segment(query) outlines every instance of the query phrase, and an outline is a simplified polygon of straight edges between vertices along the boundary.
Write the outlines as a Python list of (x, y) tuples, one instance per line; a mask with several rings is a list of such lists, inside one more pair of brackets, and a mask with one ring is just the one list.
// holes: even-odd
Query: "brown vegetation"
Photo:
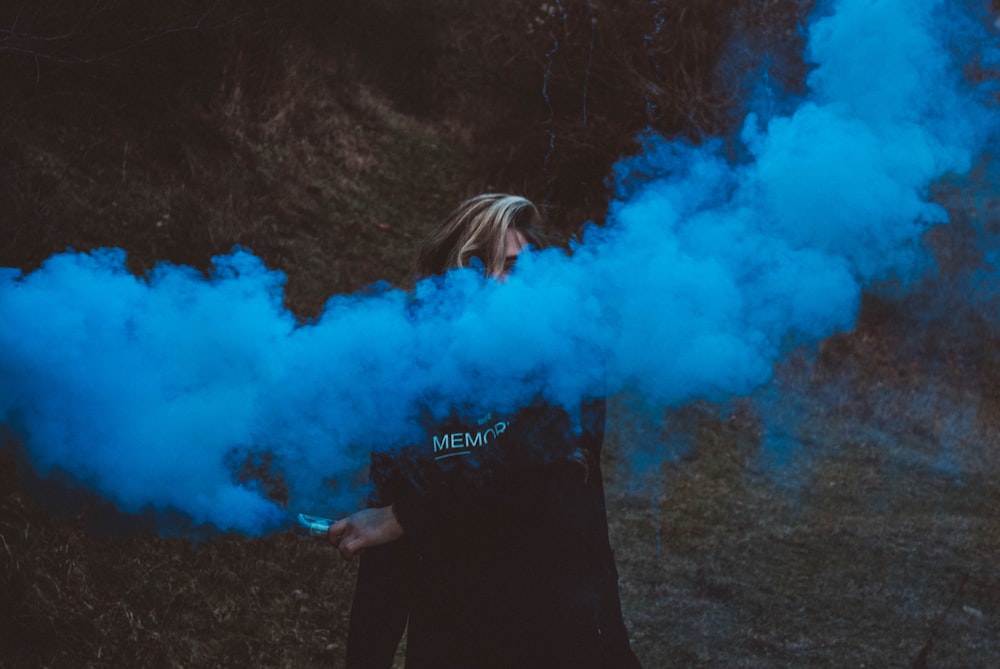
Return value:
[[(748, 3), (730, 9), (730, 3), (567, 2), (562, 4), (447, 0), (425, 3), (379, 2), (193, 2), (167, 7), (139, 0), (106, 0), (87, 10), (31, 2), (0, 13), (1, 107), (0, 131), (6, 173), (0, 183), (6, 238), (0, 264), (32, 268), (54, 252), (111, 245), (126, 248), (137, 271), (163, 260), (205, 267), (210, 257), (242, 244), (290, 276), (289, 303), (302, 314), (316, 313), (325, 297), (381, 279), (400, 282), (409, 270), (403, 260), (426, 229), (462, 197), (485, 188), (519, 191), (548, 205), (556, 225), (568, 236), (587, 219), (601, 220), (607, 201), (606, 179), (613, 161), (634, 149), (635, 136), (646, 127), (695, 138), (727, 128), (746, 59), (765, 43), (776, 54), (797, 53), (801, 0)], [(725, 51), (733, 32), (746, 36), (740, 49)], [(789, 86), (799, 75), (788, 67)], [(716, 67), (729, 57), (731, 68)]]
[[(804, 0), (656, 2), (647, 0), (538, 2), (274, 0), (105, 0), (87, 4), (26, 2), (0, 8), (0, 265), (32, 269), (54, 252), (110, 245), (124, 247), (136, 272), (165, 259), (206, 268), (211, 256), (243, 244), (288, 275), (288, 305), (305, 318), (318, 312), (327, 296), (383, 279), (405, 282), (412, 250), (429, 227), (463, 196), (486, 187), (517, 190), (546, 203), (564, 237), (606, 210), (608, 171), (644, 127), (693, 139), (729, 130), (749, 95), (743, 77), (765, 52), (784, 88), (802, 85), (798, 24), (811, 3)], [(957, 224), (928, 238), (942, 262), (942, 283), (926, 284), (904, 298), (868, 295), (859, 328), (792, 358), (777, 374), (796, 406), (773, 406), (766, 392), (727, 409), (699, 405), (671, 415), (665, 425), (643, 425), (623, 404), (614, 413), (608, 448), (609, 501), (626, 613), (636, 649), (646, 666), (773, 667), (909, 666), (964, 667), (1000, 665), (1000, 491), (996, 439), (1000, 424), (995, 329), (979, 305), (950, 300), (978, 260), (968, 241), (996, 214), (982, 203), (962, 203), (943, 189)], [(0, 667), (341, 666), (354, 571), (325, 545), (283, 533), (267, 537), (166, 538), (142, 529), (115, 537), (96, 531), (94, 517), (113, 512), (93, 498), (70, 514), (54, 513), (26, 491), (29, 474), (6, 443), (0, 451)], [(789, 429), (782, 439), (760, 433), (763, 414)], [(787, 453), (773, 451), (775, 442), (798, 445)]]

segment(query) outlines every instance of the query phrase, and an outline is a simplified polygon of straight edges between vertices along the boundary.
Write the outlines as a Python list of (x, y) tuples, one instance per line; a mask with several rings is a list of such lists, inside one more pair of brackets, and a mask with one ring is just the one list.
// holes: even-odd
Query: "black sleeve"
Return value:
[(366, 550), (361, 554), (350, 618), (347, 645), (346, 669), (390, 669), (407, 621), (413, 574), (413, 556), (405, 540)]

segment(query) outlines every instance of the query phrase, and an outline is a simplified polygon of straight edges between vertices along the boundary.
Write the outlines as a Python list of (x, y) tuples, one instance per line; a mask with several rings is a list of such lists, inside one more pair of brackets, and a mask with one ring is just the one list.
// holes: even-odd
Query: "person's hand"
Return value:
[(360, 552), (366, 548), (382, 545), (397, 540), (403, 536), (403, 531), (390, 505), (383, 507), (366, 509), (355, 513), (332, 524), (328, 531), (329, 540), (336, 546), (345, 560), (351, 560)]

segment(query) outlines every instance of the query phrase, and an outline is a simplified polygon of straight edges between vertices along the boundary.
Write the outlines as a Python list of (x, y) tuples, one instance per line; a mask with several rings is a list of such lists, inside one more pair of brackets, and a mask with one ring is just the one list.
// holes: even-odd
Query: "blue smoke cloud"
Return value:
[(572, 255), (554, 248), (526, 256), (503, 285), (465, 269), (420, 283), (410, 295), (394, 289), (332, 297), (318, 321), (302, 326), (282, 306), (283, 277), (243, 250), (216, 259), (210, 275), (164, 263), (142, 278), (128, 273), (120, 250), (59, 254), (29, 275), (6, 269), (0, 281), (0, 415), (20, 430), (38, 470), (64, 472), (130, 511), (173, 508), (224, 529), (256, 534), (281, 521), (285, 512), (252, 485), (234, 480), (234, 462), (265, 452), (282, 471), (292, 509), (323, 510), (337, 503), (330, 481), (349, 482), (365, 464), (370, 447), (403, 442), (414, 436), (421, 412), (510, 410), (538, 395), (568, 407), (603, 391), (636, 393), (653, 407), (746, 394), (769, 380), (773, 364), (790, 348), (853, 327), (863, 286), (891, 277), (909, 280), (928, 267), (919, 239), (929, 226), (947, 221), (945, 210), (928, 199), (929, 186), (946, 175), (966, 172), (998, 126), (997, 113), (963, 77), (943, 34), (983, 43), (985, 29), (958, 3), (935, 0), (842, 0), (811, 22), (807, 58), (814, 64), (807, 93), (789, 113), (766, 118), (748, 115), (740, 137), (692, 145), (647, 134), (640, 154), (616, 166), (616, 196), (605, 227), (589, 227)]

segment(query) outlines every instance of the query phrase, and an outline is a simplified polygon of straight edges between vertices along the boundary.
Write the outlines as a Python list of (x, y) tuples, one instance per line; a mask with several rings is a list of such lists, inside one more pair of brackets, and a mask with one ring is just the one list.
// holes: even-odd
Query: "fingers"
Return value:
[(352, 561), (357, 554), (361, 551), (364, 545), (364, 542), (362, 538), (358, 536), (352, 536), (344, 540), (341, 541), (338, 547), (338, 549), (343, 559), (347, 561)]
[(331, 524), (328, 533), (329, 541), (336, 546), (345, 560), (351, 560), (364, 549), (395, 541), (404, 534), (391, 506), (386, 506), (362, 510)]
[(330, 543), (337, 547), (344, 560), (351, 561), (366, 545), (365, 538), (360, 528), (348, 518), (332, 523), (328, 531), (328, 536)]
[(341, 519), (332, 524), (331, 525), (328, 530), (328, 537), (330, 542), (336, 546), (341, 542), (350, 525), (348, 519)]

